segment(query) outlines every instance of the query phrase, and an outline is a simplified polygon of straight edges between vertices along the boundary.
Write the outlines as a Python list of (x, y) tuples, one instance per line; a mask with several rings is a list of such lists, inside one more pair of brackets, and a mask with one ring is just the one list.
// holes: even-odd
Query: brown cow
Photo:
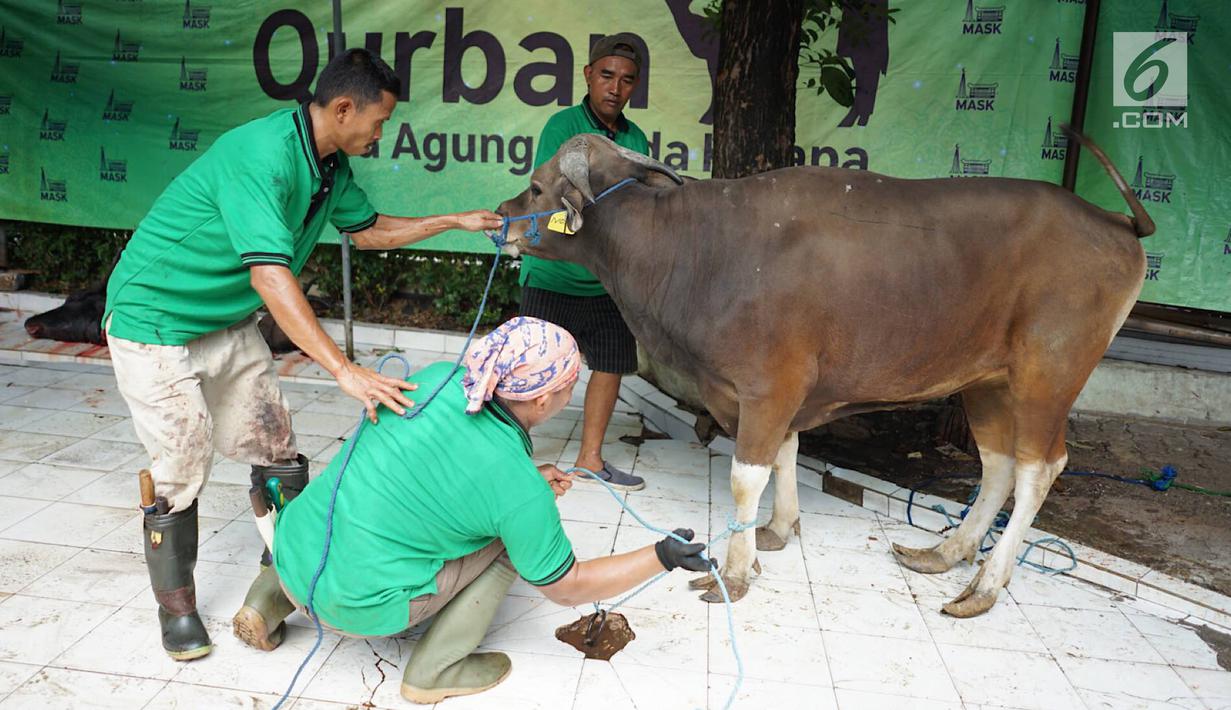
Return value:
[[(849, 414), (903, 406), (960, 392), (982, 459), (981, 493), (956, 533), (932, 549), (893, 548), (904, 566), (935, 574), (974, 556), (980, 540), (1011, 492), (1017, 503), (1000, 543), (963, 593), (943, 608), (954, 616), (973, 616), (989, 609), (1012, 574), (1016, 550), (1067, 457), (1064, 435), (1069, 409), (1134, 303), (1143, 281), (1145, 257), (1137, 238), (1153, 232), (1153, 224), (1106, 157), (1083, 138), (1115, 180), (1136, 218), (1105, 211), (1050, 183), (1016, 179), (898, 179), (862, 171), (804, 167), (779, 170), (741, 179), (682, 182), (668, 168), (591, 134), (574, 137), (532, 175), (529, 188), (497, 209), (508, 216), (564, 207), (573, 236), (547, 231), (536, 246), (527, 239), (526, 221), (511, 224), (505, 250), (579, 262), (599, 276), (647, 353), (695, 381), (705, 406), (737, 442), (731, 480), (739, 521), (752, 521), (772, 469), (778, 476), (772, 517), (767, 526), (733, 536), (722, 575), (735, 600), (746, 594), (756, 549), (779, 550), (799, 524), (795, 468), (797, 433)], [(594, 194), (630, 176), (637, 180), (592, 205)], [(712, 588), (703, 599), (720, 599)]]

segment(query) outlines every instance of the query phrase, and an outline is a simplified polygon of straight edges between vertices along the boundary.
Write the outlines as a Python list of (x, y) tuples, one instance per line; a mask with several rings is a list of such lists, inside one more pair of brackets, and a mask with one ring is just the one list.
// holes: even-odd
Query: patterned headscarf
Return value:
[(577, 378), (580, 367), (580, 357), (575, 340), (568, 331), (552, 323), (531, 317), (515, 317), (470, 346), (463, 361), (466, 372), (462, 382), (467, 400), (466, 412), (474, 415), (495, 393), (508, 400), (523, 401), (563, 389)]

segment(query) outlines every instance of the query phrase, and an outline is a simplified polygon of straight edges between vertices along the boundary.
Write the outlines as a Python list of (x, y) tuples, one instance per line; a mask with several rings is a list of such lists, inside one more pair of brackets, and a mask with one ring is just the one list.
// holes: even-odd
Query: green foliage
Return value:
[[(352, 291), (354, 302), (359, 308), (384, 309), (399, 291), (428, 298), (437, 316), (458, 322), (471, 322), (475, 317), (491, 265), (491, 257), (462, 253), (406, 251), (375, 252), (352, 249)], [(516, 310), (520, 295), (518, 282), (519, 264), (503, 259), (495, 277), (482, 322), (486, 326), (499, 323), (512, 311)], [(324, 295), (340, 302), (342, 297), (341, 256), (337, 245), (322, 245), (316, 249), (311, 261), (311, 277)]]
[[(364, 313), (366, 319), (384, 320), (395, 296), (400, 292), (432, 309), (437, 322), (463, 328), (474, 320), (490, 268), (492, 256), (474, 254), (401, 250), (387, 252), (352, 250), (352, 292), (357, 311)], [(66, 294), (104, 280), (120, 250), (131, 236), (131, 232), (37, 223), (11, 222), (5, 225), (10, 266), (35, 271), (33, 288)], [(503, 259), (495, 277), (482, 324), (495, 325), (516, 312), (520, 296), (519, 263)], [(304, 280), (314, 282), (325, 297), (342, 303), (342, 279), (340, 250), (337, 245), (320, 245), (305, 267)]]
[(35, 272), (33, 285), (40, 290), (65, 293), (91, 286), (105, 279), (120, 251), (131, 235), (129, 231), (79, 227), (27, 222), (11, 222), (6, 225), (8, 257), (10, 266)]

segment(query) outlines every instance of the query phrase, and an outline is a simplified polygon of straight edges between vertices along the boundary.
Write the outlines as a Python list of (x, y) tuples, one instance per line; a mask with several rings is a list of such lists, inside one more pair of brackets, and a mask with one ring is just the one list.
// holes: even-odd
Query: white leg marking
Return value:
[[(736, 521), (740, 523), (755, 523), (758, 503), (761, 495), (768, 482), (771, 472), (771, 466), (748, 464), (735, 460), (732, 465), (731, 478), (732, 490), (736, 505)], [(741, 580), (748, 580), (755, 554), (755, 529), (750, 528), (733, 534), (730, 541), (724, 575)]]

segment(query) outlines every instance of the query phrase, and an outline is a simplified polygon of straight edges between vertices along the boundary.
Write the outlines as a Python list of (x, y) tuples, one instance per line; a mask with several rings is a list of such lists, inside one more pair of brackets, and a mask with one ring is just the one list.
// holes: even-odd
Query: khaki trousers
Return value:
[[(483, 548), (461, 558), (446, 562), (436, 576), (437, 593), (418, 597), (410, 600), (407, 627), (412, 627), (436, 614), (485, 570), (493, 564), (502, 564), (513, 567), (501, 540), (497, 539)], [(288, 599), (302, 612), (306, 613), (305, 605), (297, 600), (283, 586), (282, 588)], [(345, 636), (362, 637), (333, 627), (322, 621), (322, 628)]]
[(253, 316), (237, 324), (177, 346), (143, 344), (108, 335), (109, 348), (119, 390), (130, 408), (136, 433), (149, 454), (156, 493), (167, 497), (173, 511), (189, 507), (208, 479), (215, 451), (234, 461), (255, 465), (266, 465), (295, 459), (297, 453), (288, 404), (279, 387), (276, 367)]

